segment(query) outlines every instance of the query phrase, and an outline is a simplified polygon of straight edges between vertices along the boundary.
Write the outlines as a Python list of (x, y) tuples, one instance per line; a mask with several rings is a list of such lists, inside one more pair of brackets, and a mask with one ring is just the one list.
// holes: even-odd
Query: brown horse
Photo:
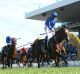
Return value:
[(55, 35), (50, 38), (48, 44), (48, 50), (51, 58), (55, 60), (55, 66), (57, 66), (58, 68), (59, 64), (59, 59), (62, 58), (66, 64), (67, 65), (68, 64), (65, 58), (63, 58), (65, 57), (60, 54), (61, 52), (60, 51), (64, 49), (60, 43), (64, 40), (68, 41), (68, 38), (66, 30), (67, 30), (66, 27), (63, 27), (61, 28), (57, 31), (56, 31)]
[(23, 56), (22, 54), (22, 58), (21, 61), (24, 67), (25, 65), (26, 67), (27, 58), (26, 54), (24, 54)]
[[(61, 55), (61, 52), (64, 48), (61, 44), (62, 41), (64, 40), (68, 41), (68, 38), (66, 30), (68, 30), (64, 27), (61, 28), (57, 31), (56, 31), (55, 35), (50, 38), (49, 40), (47, 50), (45, 46), (45, 50), (43, 50), (44, 48), (41, 49), (41, 48), (43, 44), (42, 45), (43, 39), (39, 40), (38, 39), (34, 41), (34, 43), (32, 45), (32, 51), (33, 59), (36, 58), (37, 58), (38, 66), (39, 69), (40, 65), (40, 61), (42, 60), (42, 56), (44, 59), (44, 55), (43, 57), (44, 54), (45, 56), (44, 51), (47, 51), (45, 52), (48, 56), (49, 53), (50, 58), (55, 60), (55, 66), (59, 66), (59, 59), (62, 58), (67, 65), (67, 62), (65, 58), (63, 58), (65, 57)], [(58, 51), (59, 51), (59, 52), (58, 53)]]
[(8, 55), (7, 59), (8, 63), (8, 66), (12, 68), (13, 61), (16, 59), (17, 55), (16, 42), (16, 38), (12, 38), (12, 43), (8, 49)]

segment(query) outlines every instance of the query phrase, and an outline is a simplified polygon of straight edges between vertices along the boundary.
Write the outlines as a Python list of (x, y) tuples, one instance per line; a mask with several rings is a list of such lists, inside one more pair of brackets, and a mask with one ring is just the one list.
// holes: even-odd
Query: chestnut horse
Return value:
[(16, 58), (17, 56), (16, 43), (16, 39), (14, 38), (12, 38), (12, 44), (11, 45), (7, 45), (2, 47), (2, 60), (3, 68), (9, 66), (7, 67), (12, 67), (13, 62)]
[(9, 48), (8, 51), (7, 61), (8, 63), (8, 67), (11, 67), (12, 69), (12, 65), (14, 61), (14, 59), (15, 61), (17, 57), (17, 53), (16, 44), (16, 38), (12, 38), (12, 43)]

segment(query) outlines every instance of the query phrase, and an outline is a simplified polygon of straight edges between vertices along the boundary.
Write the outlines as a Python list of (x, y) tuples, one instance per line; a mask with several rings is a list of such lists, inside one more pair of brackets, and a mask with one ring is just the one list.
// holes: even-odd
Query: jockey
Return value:
[(6, 39), (7, 46), (8, 46), (9, 48), (12, 43), (12, 38), (9, 36), (7, 36)]
[(56, 27), (54, 27), (56, 23), (58, 14), (55, 12), (53, 12), (50, 17), (48, 17), (45, 23), (45, 27), (44, 27), (46, 35), (47, 36), (48, 36), (47, 33), (48, 33), (47, 30), (49, 30), (49, 32), (54, 32), (55, 35), (55, 31), (54, 28)]
[[(48, 17), (45, 23), (45, 27), (44, 28), (46, 35), (45, 40), (45, 44), (49, 44), (48, 43), (48, 29), (51, 34), (52, 32), (52, 35), (55, 35), (55, 29), (54, 31), (55, 27), (53, 26), (55, 26), (57, 19), (58, 14), (55, 12), (53, 12), (50, 17)], [(55, 41), (57, 40), (55, 39), (54, 37)], [(46, 45), (46, 46), (47, 46), (48, 45)]]
[(26, 48), (23, 47), (21, 50), (21, 54), (26, 54)]

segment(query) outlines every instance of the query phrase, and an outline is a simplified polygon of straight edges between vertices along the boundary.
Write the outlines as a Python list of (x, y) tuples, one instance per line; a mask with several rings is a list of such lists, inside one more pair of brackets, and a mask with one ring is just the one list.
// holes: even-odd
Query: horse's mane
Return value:
[(57, 33), (65, 29), (63, 28), (65, 27), (59, 27), (61, 28), (57, 28), (55, 31), (55, 33)]
[(65, 31), (66, 27), (62, 27), (58, 29), (57, 29), (55, 33), (56, 34), (51, 37), (54, 39), (54, 36), (58, 42), (61, 42), (65, 37), (66, 39), (67, 33)]

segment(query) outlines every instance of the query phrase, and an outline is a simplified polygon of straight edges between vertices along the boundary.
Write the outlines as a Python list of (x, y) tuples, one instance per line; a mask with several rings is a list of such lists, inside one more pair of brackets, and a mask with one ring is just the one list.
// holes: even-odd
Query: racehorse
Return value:
[(8, 52), (7, 51), (8, 47), (7, 46), (3, 46), (2, 49), (1, 59), (3, 67), (3, 68), (7, 67), (7, 60)]
[(61, 27), (57, 32), (56, 30), (55, 35), (50, 38), (48, 44), (48, 51), (50, 55), (51, 58), (55, 60), (55, 66), (58, 67), (59, 67), (59, 59), (62, 58), (66, 64), (67, 65), (68, 64), (65, 58), (64, 59), (64, 55), (63, 57), (60, 52), (57, 51), (59, 51), (64, 49), (65, 48), (60, 48), (60, 45), (59, 44), (64, 40), (66, 40), (68, 43), (68, 34), (67, 36), (68, 29), (66, 27)]
[(25, 66), (26, 66), (27, 59), (27, 55), (26, 48), (21, 48), (25, 50), (24, 52), (19, 52), (22, 50), (18, 50), (17, 53), (17, 58), (16, 62), (19, 66), (20, 68), (20, 63), (22, 63), (24, 67)]
[(22, 66), (26, 66), (27, 58), (27, 53), (22, 53), (21, 56), (21, 63), (24, 65)]
[(37, 38), (31, 46), (32, 46), (32, 56), (33, 60), (32, 59), (31, 64), (36, 57), (38, 65), (38, 69), (40, 66), (40, 61), (42, 61), (46, 60), (48, 64), (48, 60), (46, 56), (48, 55), (48, 53), (46, 49), (45, 50), (45, 46), (43, 46), (44, 44), (43, 45), (44, 41), (43, 43), (44, 39), (43, 39), (38, 40)]
[(12, 65), (14, 61), (15, 60), (16, 60), (17, 55), (16, 42), (16, 38), (12, 38), (12, 43), (8, 49), (8, 56), (7, 57), (8, 67), (11, 67), (12, 69)]
[[(49, 54), (50, 58), (54, 59), (55, 60), (55, 66), (57, 66), (58, 67), (59, 66), (59, 58), (62, 58), (65, 62), (67, 64), (67, 62), (66, 59), (61, 55), (61, 52), (57, 52), (57, 50), (61, 50), (62, 51), (63, 50), (63, 47), (60, 46), (59, 44), (64, 40), (68, 41), (68, 36), (67, 36), (67, 32), (66, 31), (68, 30), (65, 27), (60, 28), (58, 31), (56, 31), (55, 35), (53, 36), (49, 39), (48, 46), (46, 50), (46, 52), (45, 52), (46, 54)], [(43, 52), (45, 51), (40, 48), (42, 47), (42, 41), (43, 41), (43, 39), (40, 40), (38, 40), (39, 39), (35, 40), (35, 42), (32, 44), (32, 54), (34, 59), (36, 57), (37, 58), (37, 62), (38, 62), (38, 68), (40, 67), (40, 61), (41, 61), (42, 56), (45, 54)], [(61, 49), (62, 49), (62, 50)]]

